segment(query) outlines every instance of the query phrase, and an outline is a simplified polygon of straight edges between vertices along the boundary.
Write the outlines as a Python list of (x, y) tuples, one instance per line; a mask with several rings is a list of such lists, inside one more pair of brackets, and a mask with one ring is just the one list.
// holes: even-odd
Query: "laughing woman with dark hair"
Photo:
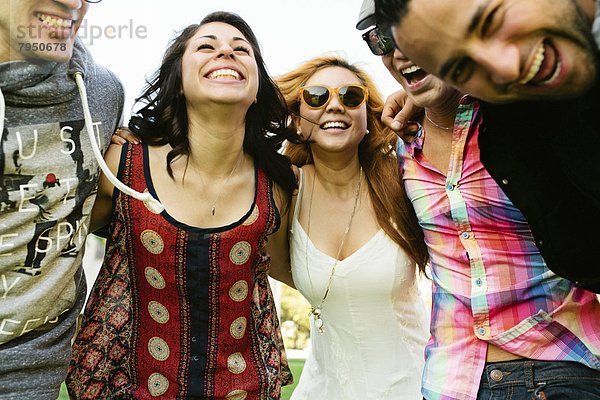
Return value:
[(157, 216), (143, 203), (115, 190), (105, 175), (101, 178), (92, 224), (97, 228), (110, 222), (106, 256), (89, 301), (81, 329), (74, 344), (74, 354), (67, 382), (71, 396), (79, 399), (118, 398), (279, 399), (281, 387), (291, 381), (267, 274), (291, 284), (287, 243), (287, 203), (296, 182), (288, 160), (277, 152), (285, 139), (294, 141), (294, 132), (286, 129), (288, 113), (278, 88), (268, 76), (257, 41), (248, 24), (235, 14), (220, 12), (209, 14), (200, 24), (189, 26), (172, 42), (154, 79), (139, 99), (144, 105), (130, 123), (130, 128), (140, 136), (144, 145), (111, 146), (104, 158), (124, 183), (159, 200), (166, 209)]

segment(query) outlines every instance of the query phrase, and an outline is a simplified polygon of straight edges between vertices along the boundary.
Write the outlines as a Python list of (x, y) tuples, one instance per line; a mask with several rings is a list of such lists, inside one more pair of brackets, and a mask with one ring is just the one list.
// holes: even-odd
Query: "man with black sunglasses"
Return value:
[(86, 295), (86, 284), (82, 266), (83, 251), (89, 223), (89, 213), (94, 200), (99, 171), (84, 122), (84, 115), (89, 109), (82, 107), (82, 93), (86, 90), (95, 138), (106, 148), (121, 116), (124, 98), (122, 85), (114, 74), (94, 62), (89, 52), (76, 35), (89, 7), (89, 3), (81, 0), (3, 0), (0, 4), (0, 330), (0, 399), (57, 399), (71, 356), (71, 342)]
[[(457, 46), (464, 51), (471, 51), (473, 43), (488, 43), (479, 47), (481, 54), (474, 52), (465, 65), (470, 69), (453, 75), (448, 72), (456, 70), (454, 63), (446, 74), (433, 63), (448, 50), (437, 45), (430, 48), (422, 45), (436, 41), (435, 34), (443, 44), (453, 35), (445, 24), (435, 24), (436, 16), (429, 0), (371, 0), (378, 8), (371, 18), (391, 41), (409, 49), (452, 85), (488, 100), (508, 103), (498, 104), (482, 101), (481, 108), (486, 118), (479, 144), (482, 160), (488, 171), (515, 205), (523, 212), (548, 265), (553, 272), (574, 282), (578, 286), (600, 294), (600, 269), (596, 267), (600, 252), (596, 237), (600, 237), (600, 157), (600, 98), (599, 60), (594, 38), (600, 43), (600, 20), (597, 16), (592, 29), (593, 14), (600, 15), (597, 0), (579, 0), (559, 3), (563, 12), (562, 21), (554, 13), (529, 15), (541, 6), (538, 0), (521, 1), (511, 6), (509, 0), (498, 2), (482, 2), (478, 0), (461, 0), (461, 4), (472, 4), (467, 14), (472, 16), (469, 34), (483, 30), (489, 33), (482, 37), (457, 39)], [(497, 85), (503, 73), (511, 68), (501, 63), (513, 60), (495, 54), (496, 66), (484, 60), (500, 48), (518, 51), (524, 63), (522, 69), (523, 76), (516, 82)], [(412, 112), (411, 107), (399, 113), (402, 95), (394, 94), (386, 102), (384, 123), (401, 132), (402, 123)], [(525, 43), (535, 43), (540, 53), (527, 58), (520, 47), (531, 49), (536, 46), (522, 46), (522, 42), (506, 43), (511, 34)], [(411, 32), (415, 20), (426, 20), (423, 10), (431, 10), (431, 20)], [(524, 14), (509, 21), (507, 13), (523, 8)], [(454, 12), (455, 2), (444, 2), (444, 10), (448, 7)], [(449, 78), (458, 75), (470, 78), (463, 81)], [(494, 86), (488, 81), (477, 83), (481, 77), (491, 78)], [(497, 37), (500, 30), (506, 30), (506, 36)], [(410, 134), (401, 134), (405, 140), (411, 140)], [(393, 27), (395, 41), (391, 35), (389, 27)], [(551, 69), (559, 75), (549, 77)]]
[[(520, 146), (542, 138), (528, 139), (536, 125), (546, 127), (543, 133), (552, 133), (550, 125), (526, 106), (517, 118), (500, 120), (493, 106), (466, 95), (453, 104), (449, 85), (424, 71), (393, 46), (391, 38), (380, 31), (374, 20), (374, 0), (364, 0), (357, 29), (371, 28), (363, 36), (373, 54), (381, 55), (385, 65), (416, 102), (426, 105), (423, 126), (412, 139), (399, 144), (397, 150), (407, 192), (413, 203), (430, 248), (433, 285), (432, 337), (426, 351), (426, 369), (423, 380), (423, 394), (428, 398), (471, 399), (507, 398), (518, 399), (573, 398), (600, 399), (600, 390), (596, 383), (600, 377), (600, 348), (594, 340), (600, 325), (587, 329), (579, 329), (589, 321), (596, 325), (600, 319), (598, 297), (588, 291), (599, 289), (592, 277), (599, 275), (593, 258), (597, 247), (592, 244), (600, 234), (597, 230), (589, 239), (580, 235), (572, 240), (539, 227), (528, 208), (525, 213), (513, 200), (514, 194), (505, 187), (514, 179), (498, 182), (498, 176), (489, 170), (481, 145), (485, 144), (491, 130), (505, 142), (502, 155), (515, 164), (522, 155)], [(581, 227), (586, 217), (597, 221), (593, 203), (581, 201), (581, 192), (570, 191), (581, 210), (563, 208), (562, 182), (547, 199), (547, 203), (557, 202), (564, 218), (544, 224), (568, 227), (569, 222)], [(552, 239), (563, 239), (568, 247), (550, 249), (538, 240), (540, 231)], [(551, 273), (548, 269), (556, 268), (561, 275), (583, 274), (586, 279), (578, 283), (584, 290)], [(544, 157), (554, 157), (557, 165), (545, 173), (560, 175), (556, 167), (561, 159), (553, 153), (529, 156), (534, 162)], [(539, 186), (530, 185), (530, 201), (545, 206), (539, 199)], [(523, 126), (529, 129), (516, 138), (511, 132)], [(577, 380), (563, 382), (564, 376), (578, 376)], [(564, 252), (564, 260), (556, 260), (556, 251)], [(577, 254), (577, 241), (583, 244), (583, 253)], [(576, 258), (590, 261), (582, 266)], [(583, 125), (573, 122), (574, 129)], [(434, 113), (437, 106), (443, 113)], [(545, 117), (552, 122), (552, 114)]]

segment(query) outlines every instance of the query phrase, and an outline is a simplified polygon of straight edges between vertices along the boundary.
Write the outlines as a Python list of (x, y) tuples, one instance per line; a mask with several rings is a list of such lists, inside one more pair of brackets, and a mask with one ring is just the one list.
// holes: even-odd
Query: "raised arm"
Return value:
[(417, 115), (421, 113), (422, 109), (413, 103), (405, 91), (402, 89), (391, 94), (386, 100), (383, 110), (381, 119), (384, 124), (396, 132), (400, 138), (407, 142), (411, 142), (412, 141), (417, 130), (410, 124), (408, 122), (415, 119)]
[[(114, 187), (102, 172), (99, 178), (98, 191), (92, 211), (90, 227), (90, 231), (94, 232), (106, 226), (110, 221), (112, 213), (112, 200)], [(103, 157), (111, 170), (116, 176), (118, 170), (122, 147), (121, 145), (111, 144)]]
[(271, 277), (286, 284), (291, 287), (295, 288), (292, 277), (289, 250), (289, 216), (290, 210), (289, 197), (284, 194), (280, 188), (276, 185), (274, 193), (275, 201), (280, 212), (281, 220), (280, 226), (277, 232), (273, 233), (269, 238), (267, 245), (267, 251), (271, 258), (269, 273)]

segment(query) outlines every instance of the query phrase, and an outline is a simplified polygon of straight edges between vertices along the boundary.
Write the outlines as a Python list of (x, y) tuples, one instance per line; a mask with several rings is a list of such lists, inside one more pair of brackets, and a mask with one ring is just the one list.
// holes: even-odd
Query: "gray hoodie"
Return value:
[(103, 152), (107, 147), (112, 133), (120, 121), (124, 100), (123, 86), (113, 73), (95, 63), (81, 41), (76, 41), (72, 58), (69, 63), (47, 63), (36, 65), (26, 61), (13, 61), (0, 64), (0, 86), (6, 105), (0, 147), (0, 346), (32, 331), (43, 332), (61, 324), (69, 314), (77, 315), (85, 296), (85, 281), (82, 271), (82, 255), (99, 174), (99, 166), (93, 155), (85, 126), (81, 101), (74, 78), (75, 71), (82, 73), (87, 91), (94, 132)]

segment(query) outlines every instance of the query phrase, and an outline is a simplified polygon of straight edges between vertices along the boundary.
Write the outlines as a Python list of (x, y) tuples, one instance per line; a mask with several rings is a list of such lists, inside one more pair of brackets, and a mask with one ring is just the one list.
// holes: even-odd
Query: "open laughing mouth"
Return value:
[(419, 66), (414, 65), (409, 67), (405, 68), (400, 71), (402, 76), (404, 77), (410, 87), (417, 84), (426, 78), (429, 74), (420, 68)]
[(59, 17), (46, 14), (38, 12), (35, 16), (39, 21), (52, 28), (60, 29), (71, 28), (74, 21), (69, 19), (64, 19)]
[(524, 75), (519, 81), (520, 84), (525, 85), (532, 85), (539, 86), (548, 85), (554, 83), (560, 74), (562, 66), (557, 49), (549, 41), (545, 40), (538, 44), (534, 51)]
[(216, 70), (215, 70), (206, 75), (206, 78), (212, 80), (216, 79), (223, 80), (239, 81), (243, 79), (243, 76), (237, 71), (233, 69), (229, 68), (221, 68)]
[(47, 29), (50, 33), (51, 37), (62, 39), (68, 38), (70, 35), (75, 21), (71, 19), (67, 19), (59, 17), (55, 15), (46, 14), (41, 12), (36, 12), (34, 17), (43, 24), (43, 27)]
[(344, 130), (350, 127), (346, 122), (341, 121), (329, 121), (320, 125), (321, 130)]

